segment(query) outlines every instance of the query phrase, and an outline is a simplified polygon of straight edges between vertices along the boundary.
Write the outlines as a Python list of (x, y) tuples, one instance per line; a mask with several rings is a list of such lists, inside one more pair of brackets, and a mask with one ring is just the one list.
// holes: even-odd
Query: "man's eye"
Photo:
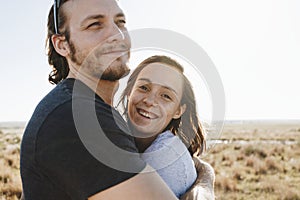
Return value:
[(95, 28), (100, 27), (103, 25), (99, 22), (93, 22), (95, 23), (91, 23), (90, 26), (89, 24), (87, 28)]
[(119, 20), (118, 19), (117, 24), (119, 27), (125, 26), (126, 22), (125, 20)]

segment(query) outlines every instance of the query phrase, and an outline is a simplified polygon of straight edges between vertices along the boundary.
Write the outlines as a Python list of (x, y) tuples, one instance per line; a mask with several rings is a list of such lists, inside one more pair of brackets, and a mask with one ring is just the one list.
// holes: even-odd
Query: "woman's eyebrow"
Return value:
[[(173, 91), (176, 95), (178, 95), (175, 89), (172, 88), (167, 86), (161, 85), (163, 88)], [(145, 78), (141, 78), (137, 80), (141, 81), (145, 81), (149, 83), (154, 83), (149, 79)]]
[(150, 79), (144, 78), (140, 78), (137, 80), (142, 81), (151, 82)]

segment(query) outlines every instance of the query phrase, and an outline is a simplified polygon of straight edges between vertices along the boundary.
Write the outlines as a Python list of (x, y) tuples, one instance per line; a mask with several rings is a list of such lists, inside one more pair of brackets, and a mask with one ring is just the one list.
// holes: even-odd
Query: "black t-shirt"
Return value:
[[(138, 155), (133, 138), (128, 134), (128, 129), (125, 122), (117, 111), (107, 104), (80, 81), (76, 81), (76, 92), (74, 89), (74, 79), (66, 79), (56, 86), (38, 105), (24, 132), (21, 147), (21, 174), (23, 186), (23, 190), (26, 200), (53, 200), (84, 199), (132, 177), (144, 168), (146, 164), (137, 156), (121, 157), (115, 155), (119, 151), (132, 152)], [(133, 171), (123, 170), (122, 166), (131, 167), (135, 167)], [(110, 163), (114, 163), (122, 164), (121, 168)], [(98, 130), (103, 130), (105, 137)], [(108, 146), (107, 141), (111, 141)]]

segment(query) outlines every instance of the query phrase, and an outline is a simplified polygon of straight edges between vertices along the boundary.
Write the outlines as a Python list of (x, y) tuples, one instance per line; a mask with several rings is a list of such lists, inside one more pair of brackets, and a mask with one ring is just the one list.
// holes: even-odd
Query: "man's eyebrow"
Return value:
[(87, 21), (95, 19), (102, 19), (106, 16), (99, 14), (97, 15), (92, 15), (88, 16), (81, 22), (81, 26), (83, 26)]
[[(173, 88), (166, 86), (164, 86), (162, 85), (163, 88), (173, 91), (176, 95), (178, 95), (176, 91), (176, 90), (173, 89)], [(145, 81), (149, 83), (152, 83), (149, 79), (145, 78), (141, 78), (137, 80), (141, 81)]]
[[(87, 21), (95, 19), (101, 19), (105, 18), (105, 16), (101, 14), (96, 14), (98, 15), (92, 15), (88, 16), (82, 21), (81, 26), (83, 26)], [(118, 18), (119, 17), (125, 17), (124, 13), (119, 13), (114, 16)]]
[(125, 17), (124, 13), (119, 13), (114, 17)]

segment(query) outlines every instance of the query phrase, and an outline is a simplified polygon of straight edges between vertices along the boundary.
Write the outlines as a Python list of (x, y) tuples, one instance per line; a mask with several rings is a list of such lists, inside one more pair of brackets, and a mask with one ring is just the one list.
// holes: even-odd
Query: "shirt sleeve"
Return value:
[(194, 182), (196, 180), (197, 174), (194, 164), (190, 155), (187, 149), (180, 139), (173, 135), (170, 138), (168, 133), (157, 138), (146, 151), (142, 155), (142, 159), (152, 166), (162, 178), (174, 193), (178, 197), (187, 191)]

